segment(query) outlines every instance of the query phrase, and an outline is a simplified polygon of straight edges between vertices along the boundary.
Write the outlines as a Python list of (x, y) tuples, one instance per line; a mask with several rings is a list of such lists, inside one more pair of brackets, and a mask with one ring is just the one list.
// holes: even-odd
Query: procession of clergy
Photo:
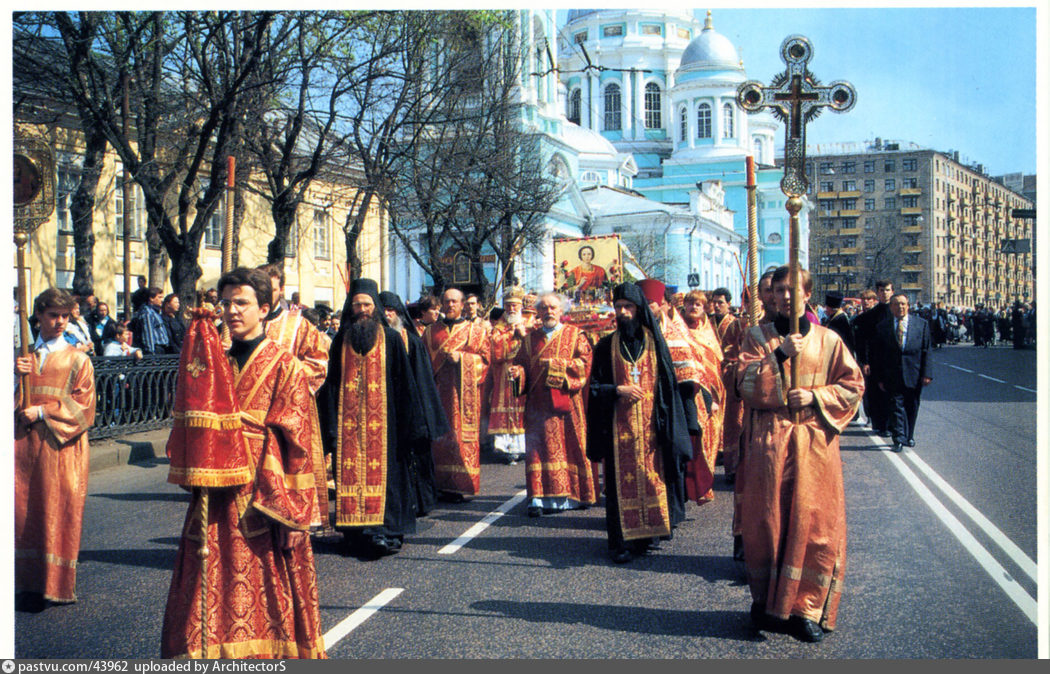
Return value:
[[(209, 307), (195, 309), (182, 351), (171, 435), (168, 442), (169, 480), (192, 492), (164, 616), (161, 657), (325, 658), (311, 538), (341, 532), (350, 546), (366, 557), (395, 553), (438, 499), (458, 503), (479, 494), (482, 434), (510, 461), (524, 457), (530, 518), (596, 505), (603, 495), (611, 560), (622, 564), (655, 548), (684, 518), (686, 501), (709, 503), (718, 455), (734, 488), (734, 556), (743, 559), (752, 596), (751, 617), (759, 629), (785, 631), (805, 641), (818, 641), (835, 626), (845, 562), (845, 506), (838, 438), (859, 407), (865, 379), (838, 335), (801, 317), (799, 333), (789, 335), (791, 296), (788, 267), (766, 272), (758, 288), (763, 307), (757, 326), (728, 312), (728, 292), (710, 298), (695, 290), (675, 299), (655, 278), (617, 286), (612, 294), (616, 326), (608, 335), (589, 334), (562, 319), (566, 301), (554, 292), (530, 297), (515, 287), (503, 296), (503, 313), (493, 322), (466, 316), (462, 291), (448, 288), (440, 297), (441, 313), (420, 331), (399, 298), (367, 278), (353, 281), (336, 336), (331, 340), (282, 302), (283, 272), (277, 266), (227, 271), (220, 279), (221, 323)], [(91, 360), (61, 340), (73, 298), (53, 288), (35, 299), (40, 334), (34, 353), (15, 362), (31, 402), (18, 408), (16, 430), (16, 591), (23, 606), (75, 602), (75, 575), (88, 472), (87, 430), (93, 423), (95, 399)], [(812, 288), (808, 273), (800, 269), (798, 306), (809, 299)], [(799, 388), (788, 387), (789, 360), (796, 356)]]

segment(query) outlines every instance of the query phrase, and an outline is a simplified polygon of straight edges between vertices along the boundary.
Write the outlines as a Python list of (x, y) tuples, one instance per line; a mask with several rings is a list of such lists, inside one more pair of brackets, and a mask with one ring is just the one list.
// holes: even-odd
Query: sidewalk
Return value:
[(165, 447), (170, 431), (170, 427), (157, 430), (135, 433), (126, 435), (90, 441), (90, 461), (89, 474), (104, 469), (157, 459), (166, 458)]

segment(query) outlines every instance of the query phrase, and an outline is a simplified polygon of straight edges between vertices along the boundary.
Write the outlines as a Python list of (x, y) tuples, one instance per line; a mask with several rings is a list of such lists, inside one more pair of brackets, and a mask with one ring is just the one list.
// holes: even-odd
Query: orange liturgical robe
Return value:
[[(583, 392), (589, 378), (592, 358), (592, 348), (584, 333), (575, 326), (563, 324), (551, 336), (547, 337), (541, 327), (535, 327), (520, 344), (515, 361), (526, 373), (524, 385), (527, 395), (525, 414), (527, 494), (530, 499), (569, 499), (569, 503), (559, 505), (595, 504), (597, 500), (593, 467), (586, 455), (586, 431)], [(568, 411), (555, 411), (552, 391), (560, 391), (567, 397)], [(549, 507), (556, 504), (550, 500), (534, 504)]]
[[(59, 603), (75, 602), (76, 569), (87, 489), (89, 454), (87, 431), (94, 423), (96, 398), (93, 365), (85, 353), (67, 346), (46, 356), (41, 368), (39, 352), (34, 354), (34, 372), (23, 377), (30, 394), (30, 407), (43, 406), (44, 418), (27, 428), (16, 422), (14, 455), (15, 499), (15, 591), (40, 592), (45, 599)], [(21, 400), (20, 390), (14, 400)]]
[[(433, 365), (436, 388), (453, 431), (433, 441), (432, 447), (435, 469), (435, 486), (440, 491), (465, 495), (477, 495), (480, 489), (480, 446), (481, 394), (490, 359), (490, 332), (485, 326), (475, 322), (462, 321), (451, 326), (437, 320), (426, 328), (423, 338)], [(459, 362), (452, 362), (451, 354), (459, 354)]]
[(514, 386), (509, 373), (518, 342), (514, 335), (515, 326), (509, 324), (501, 319), (492, 325), (491, 340), (491, 365), (489, 371), (491, 386), (488, 431), (489, 435), (516, 435), (524, 433), (524, 420), (525, 398), (524, 394), (514, 395)]
[(742, 324), (735, 316), (727, 315), (720, 322), (713, 326), (721, 344), (723, 356), (722, 374), (725, 387), (727, 392), (723, 424), (723, 461), (726, 474), (731, 475), (736, 473), (743, 418), (742, 402), (734, 390), (736, 363), (742, 337)]
[(317, 508), (311, 450), (315, 432), (307, 411), (313, 404), (301, 370), (292, 357), (270, 339), (262, 339), (241, 370), (230, 360), (234, 376), (234, 395), (240, 408), (253, 480), (239, 488), (207, 489), (207, 556), (203, 564), (198, 554), (201, 544), (202, 490), (195, 489), (184, 525), (164, 617), (161, 653), (162, 658), (325, 658), (314, 560), (309, 536), (303, 536), (288, 549), (281, 548), (282, 529), (306, 532), (315, 517)]
[(830, 631), (835, 625), (845, 568), (846, 542), (845, 501), (838, 435), (847, 426), (859, 406), (864, 386), (862, 372), (835, 332), (811, 324), (798, 357), (799, 388), (812, 391), (815, 403), (801, 410), (796, 424), (786, 403), (786, 375), (790, 370), (790, 360), (779, 366), (775, 350), (783, 341), (772, 322), (749, 329), (743, 342), (737, 374), (737, 391), (751, 409), (746, 459), (741, 468), (745, 475), (740, 515), (747, 575), (754, 603), (765, 606), (766, 613), (784, 619), (794, 615), (811, 620)]
[[(704, 315), (696, 329), (690, 329), (680, 314), (676, 313), (672, 325), (679, 336), (674, 340), (667, 336), (669, 349), (674, 342), (685, 340), (691, 345), (694, 361), (695, 379), (702, 390), (697, 390), (694, 398), (701, 435), (692, 437), (694, 448), (693, 458), (686, 466), (686, 483), (687, 497), (699, 504), (710, 502), (714, 497), (713, 488), (715, 463), (718, 451), (722, 448), (724, 408), (726, 395), (722, 374), (722, 350), (708, 319)], [(705, 391), (710, 398), (710, 408), (704, 395)], [(672, 357), (678, 361), (672, 350)]]
[[(301, 367), (310, 394), (315, 397), (326, 378), (329, 356), (330, 339), (302, 317), (301, 310), (283, 310), (274, 318), (266, 322), (266, 336), (290, 353)], [(310, 526), (327, 526), (329, 512), (326, 468), (321, 441), (319, 421), (315, 402), (309, 405), (310, 422), (314, 427), (315, 446), (311, 448), (318, 502), (318, 517)]]

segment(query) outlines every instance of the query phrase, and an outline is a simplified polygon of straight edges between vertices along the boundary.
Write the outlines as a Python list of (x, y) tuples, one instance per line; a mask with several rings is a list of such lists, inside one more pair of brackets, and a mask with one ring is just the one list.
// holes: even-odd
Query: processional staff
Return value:
[[(30, 331), (28, 323), (25, 249), (31, 235), (38, 226), (49, 219), (55, 207), (55, 168), (54, 153), (48, 144), (36, 138), (16, 138), (14, 144), (13, 168), (14, 178), (14, 212), (13, 225), (14, 241), (17, 252), (17, 269), (20, 351), (21, 356), (29, 356)], [(21, 394), (20, 407), (26, 410), (31, 405), (28, 387), (23, 377), (20, 387)]]
[[(808, 70), (807, 65), (813, 54), (813, 48), (807, 37), (793, 34), (784, 40), (780, 49), (781, 57), (787, 66), (784, 72), (776, 76), (769, 87), (764, 87), (760, 82), (752, 80), (742, 83), (737, 90), (737, 103), (748, 113), (753, 114), (768, 108), (776, 118), (785, 124), (784, 174), (781, 183), (782, 192), (787, 196), (786, 208), (790, 216), (789, 243), (789, 265), (791, 309), (790, 330), (792, 334), (799, 333), (799, 317), (802, 313), (799, 304), (799, 214), (803, 205), (802, 199), (809, 189), (805, 171), (805, 124), (814, 119), (825, 106), (836, 112), (845, 112), (852, 108), (856, 100), (856, 91), (848, 81), (836, 81), (825, 87), (819, 86), (819, 82)], [(797, 354), (791, 358), (790, 388), (797, 388), (798, 384)]]

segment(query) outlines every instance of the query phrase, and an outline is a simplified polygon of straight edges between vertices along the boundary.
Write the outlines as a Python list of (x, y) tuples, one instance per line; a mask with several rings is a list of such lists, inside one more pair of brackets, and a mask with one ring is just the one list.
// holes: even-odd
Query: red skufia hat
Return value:
[(636, 282), (636, 285), (642, 290), (643, 294), (648, 302), (662, 302), (664, 298), (664, 294), (666, 286), (662, 281), (655, 279), (648, 278)]
[(213, 314), (205, 309), (194, 309), (192, 321), (186, 333), (180, 361), (173, 412), (174, 424), (165, 449), (170, 462), (168, 482), (185, 487), (205, 487), (216, 488), (235, 487), (249, 483), (252, 479), (246, 443), (243, 437), (240, 411), (234, 396), (232, 371), (222, 348), (219, 335), (212, 322)]

